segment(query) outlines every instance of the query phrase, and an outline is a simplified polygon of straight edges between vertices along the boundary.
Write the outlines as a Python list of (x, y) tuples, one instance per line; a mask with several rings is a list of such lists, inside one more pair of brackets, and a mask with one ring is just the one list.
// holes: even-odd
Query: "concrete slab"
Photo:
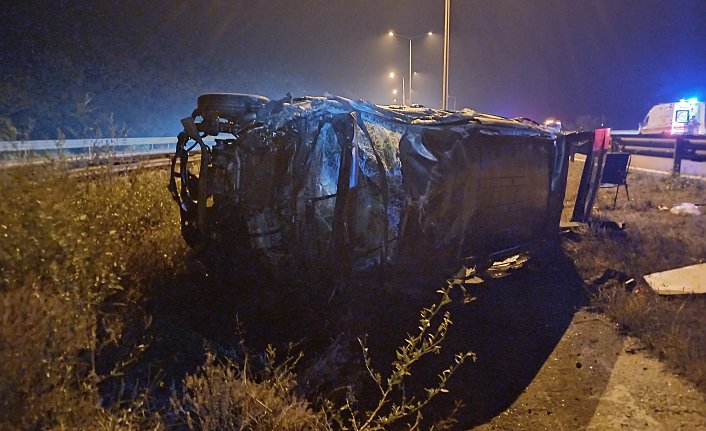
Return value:
[(706, 263), (704, 263), (651, 274), (644, 276), (645, 281), (659, 294), (665, 295), (684, 294), (702, 294), (706, 293)]
[(611, 371), (610, 378), (590, 421), (584, 431), (622, 430), (641, 431), (669, 431), (706, 429), (706, 400), (694, 386), (666, 370), (664, 364), (648, 356), (643, 352), (633, 350), (640, 345), (633, 339), (628, 338)]

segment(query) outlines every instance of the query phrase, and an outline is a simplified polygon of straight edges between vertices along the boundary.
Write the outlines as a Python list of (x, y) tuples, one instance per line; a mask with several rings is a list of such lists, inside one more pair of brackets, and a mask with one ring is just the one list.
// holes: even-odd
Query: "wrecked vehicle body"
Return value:
[[(253, 258), (273, 273), (298, 274), (332, 270), (344, 275), (396, 263), (422, 270), (438, 262), (468, 258), (480, 262), (522, 251), (557, 234), (565, 188), (567, 167), (564, 143), (542, 127), (469, 110), (453, 111), (376, 105), (334, 97), (307, 97), (272, 100), (259, 96), (231, 94), (202, 94), (192, 116), (184, 119), (172, 165), (171, 193), (180, 206), (183, 236), (190, 246), (217, 256), (228, 267)], [(197, 174), (189, 170), (189, 150), (199, 145), (202, 155)], [(215, 136), (214, 146), (203, 140)]]

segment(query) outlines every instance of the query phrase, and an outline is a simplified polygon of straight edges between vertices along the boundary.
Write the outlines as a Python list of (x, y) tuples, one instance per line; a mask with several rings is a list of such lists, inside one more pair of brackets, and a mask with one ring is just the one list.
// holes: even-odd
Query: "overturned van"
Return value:
[[(455, 112), (418, 107), (383, 106), (336, 97), (307, 97), (272, 100), (259, 96), (235, 94), (202, 94), (192, 115), (184, 120), (172, 165), (171, 193), (181, 209), (182, 233), (190, 247), (207, 252), (235, 269), (239, 260), (254, 260), (273, 272), (299, 273), (332, 269), (344, 275), (398, 263), (421, 270), (436, 262), (471, 258), (480, 262), (525, 250), (557, 234), (566, 183), (566, 156), (563, 141), (557, 141), (549, 131), (535, 124), (512, 120), (467, 109)], [(200, 162), (194, 163), (194, 149), (200, 149)]]

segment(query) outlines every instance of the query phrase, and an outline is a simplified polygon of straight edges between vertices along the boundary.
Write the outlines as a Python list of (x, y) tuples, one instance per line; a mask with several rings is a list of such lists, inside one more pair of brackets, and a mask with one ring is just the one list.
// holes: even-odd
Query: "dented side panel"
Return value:
[(428, 238), (425, 243), (408, 239), (407, 247), (420, 248), (419, 253), (424, 253), (424, 244), (432, 244), (436, 248), (456, 257), (487, 256), (515, 249), (533, 241), (542, 240), (548, 234), (546, 221), (551, 210), (549, 206), (551, 171), (553, 167), (554, 141), (529, 137), (486, 135), (473, 131), (424, 131), (423, 140), (436, 162), (420, 156), (411, 143), (400, 147), (406, 162), (405, 180), (419, 184), (410, 189), (410, 201), (419, 232)]

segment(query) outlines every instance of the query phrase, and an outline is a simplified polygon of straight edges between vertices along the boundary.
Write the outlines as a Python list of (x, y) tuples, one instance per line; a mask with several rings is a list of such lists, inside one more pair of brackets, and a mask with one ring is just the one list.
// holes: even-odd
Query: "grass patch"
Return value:
[[(23, 429), (90, 428), (98, 429), (111, 420), (101, 407), (98, 385), (109, 376), (119, 374), (124, 364), (133, 361), (142, 348), (140, 340), (126, 338), (131, 306), (140, 302), (143, 293), (164, 274), (178, 268), (185, 250), (178, 232), (179, 223), (166, 193), (154, 193), (164, 189), (164, 172), (146, 172), (139, 175), (121, 176), (101, 173), (87, 181), (73, 176), (60, 164), (0, 170), (3, 198), (0, 203), (0, 305), (0, 407), (3, 427)], [(101, 354), (113, 349), (104, 372), (99, 371)]]
[[(302, 325), (309, 339), (290, 351), (304, 350), (312, 357), (302, 366), (294, 353), (277, 363), (271, 348), (251, 352), (244, 348), (245, 331), (239, 327), (239, 315), (256, 321), (249, 336), (260, 346), (282, 326), (281, 340), (287, 340), (296, 323), (311, 321), (311, 313), (337, 313), (312, 297), (313, 286), (242, 286), (223, 284), (192, 259), (180, 235), (179, 213), (166, 189), (168, 171), (146, 170), (117, 175), (107, 171), (95, 171), (91, 177), (78, 177), (60, 163), (1, 170), (0, 179), (4, 194), (0, 206), (0, 429), (94, 429), (98, 430), (187, 429), (317, 430), (345, 428), (362, 430), (385, 429), (394, 422), (420, 423), (422, 410), (432, 398), (444, 393), (448, 377), (471, 354), (461, 354), (420, 397), (413, 397), (403, 384), (412, 374), (411, 365), (439, 350), (452, 320), (443, 308), (451, 301), (446, 289), (439, 304), (422, 310), (419, 336), (407, 336), (396, 360), (383, 369), (392, 369), (387, 380), (372, 371), (372, 362), (359, 347), (348, 346), (344, 338), (316, 340), (340, 332), (340, 327), (324, 328)], [(359, 398), (356, 379), (364, 375), (367, 364), (374, 396)], [(348, 371), (357, 364), (359, 372)]]

